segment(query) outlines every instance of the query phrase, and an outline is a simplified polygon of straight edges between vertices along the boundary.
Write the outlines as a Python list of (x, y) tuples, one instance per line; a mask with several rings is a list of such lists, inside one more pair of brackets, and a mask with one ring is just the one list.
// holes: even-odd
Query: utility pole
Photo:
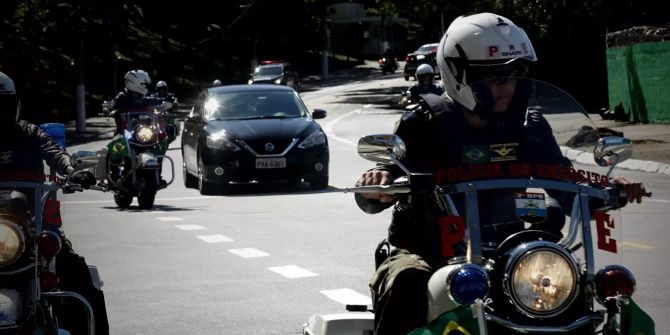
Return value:
[(327, 22), (327, 7), (325, 3), (322, 11), (322, 15), (321, 26), (323, 34), (323, 48), (321, 56), (322, 78), (324, 81), (329, 79), (329, 61), (330, 33), (329, 28)]
[(86, 112), (85, 95), (84, 72), (83, 59), (84, 61), (83, 44), (83, 40), (81, 22), (81, 17), (80, 6), (75, 11), (76, 13), (78, 42), (76, 64), (78, 75), (78, 80), (76, 88), (75, 100), (76, 108), (76, 129), (77, 133), (83, 133), (86, 129)]

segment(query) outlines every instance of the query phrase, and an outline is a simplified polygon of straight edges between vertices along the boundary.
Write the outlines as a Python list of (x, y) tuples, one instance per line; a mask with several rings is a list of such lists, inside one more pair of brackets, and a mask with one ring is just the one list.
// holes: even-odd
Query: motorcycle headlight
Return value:
[(253, 79), (249, 79), (247, 83), (248, 84), (250, 85), (254, 83), (254, 80)]
[(313, 147), (322, 144), (326, 142), (326, 136), (321, 130), (317, 130), (308, 136), (303, 142), (298, 145), (299, 148), (305, 149)]
[(573, 302), (577, 295), (578, 275), (576, 263), (569, 254), (556, 244), (545, 242), (537, 242), (533, 244), (520, 246), (518, 252), (509, 261), (510, 266), (507, 272), (509, 281), (506, 286), (506, 292), (523, 312), (532, 316), (541, 317), (549, 317), (561, 313)]
[(274, 80), (274, 83), (277, 84), (281, 84), (282, 79), (280, 78), (278, 78)]
[(209, 148), (214, 149), (228, 151), (237, 151), (241, 149), (232, 141), (226, 138), (225, 136), (217, 134), (213, 134), (208, 136), (206, 141)]
[(19, 258), (24, 250), (25, 244), (25, 238), (21, 229), (19, 226), (12, 222), (4, 219), (0, 219), (0, 267), (11, 265)]
[(139, 127), (138, 127), (135, 133), (136, 140), (142, 144), (146, 144), (155, 141), (156, 136), (156, 132), (152, 128), (145, 126), (141, 126)]

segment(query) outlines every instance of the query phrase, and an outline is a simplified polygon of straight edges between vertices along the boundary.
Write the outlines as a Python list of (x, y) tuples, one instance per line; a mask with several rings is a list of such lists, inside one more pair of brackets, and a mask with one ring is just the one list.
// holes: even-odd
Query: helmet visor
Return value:
[(485, 80), (494, 78), (497, 80), (513, 77), (520, 78), (525, 77), (529, 69), (528, 64), (515, 62), (508, 64), (485, 65), (473, 64), (469, 65), (466, 71), (466, 81), (468, 85)]

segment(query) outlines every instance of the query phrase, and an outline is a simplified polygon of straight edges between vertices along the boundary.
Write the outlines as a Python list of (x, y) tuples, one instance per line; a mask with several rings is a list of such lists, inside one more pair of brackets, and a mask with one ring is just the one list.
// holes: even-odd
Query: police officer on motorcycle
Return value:
[(156, 103), (152, 100), (146, 98), (151, 84), (151, 79), (147, 72), (143, 70), (131, 70), (126, 73), (124, 77), (125, 81), (125, 87), (123, 91), (119, 92), (113, 100), (112, 109), (113, 110), (118, 134), (122, 131), (121, 126), (121, 116), (117, 111), (125, 109), (134, 109), (145, 108)]
[(174, 93), (170, 92), (169, 91), (168, 84), (164, 81), (162, 80), (157, 82), (156, 87), (156, 92), (150, 97), (173, 103), (177, 103), (177, 98)]
[[(69, 182), (79, 184), (86, 188), (96, 183), (95, 177), (90, 171), (84, 170), (76, 171), (71, 164), (69, 155), (45, 132), (36, 125), (24, 120), (19, 120), (21, 108), (13, 80), (5, 74), (0, 71), (0, 179), (11, 178), (12, 174), (17, 172), (22, 176), (36, 178), (22, 181), (44, 181), (44, 161), (60, 175), (69, 176)], [(60, 289), (77, 292), (86, 298), (93, 308), (97, 334), (108, 334), (108, 323), (103, 292), (93, 285), (90, 273), (84, 258), (75, 253), (69, 241), (60, 229), (59, 233), (64, 242), (63, 247), (57, 256), (56, 261)], [(72, 329), (78, 324), (86, 324), (85, 316), (68, 313), (62, 315), (60, 320), (67, 325), (66, 329)], [(16, 200), (21, 203), (18, 208), (30, 210), (34, 201), (40, 201), (33, 198), (32, 191), (17, 192)]]
[[(537, 59), (532, 45), (524, 30), (505, 17), (490, 13), (481, 13), (476, 15), (458, 17), (451, 24), (440, 42), (437, 56), (438, 66), (446, 91), (446, 95), (425, 94), (417, 109), (405, 112), (396, 125), (394, 133), (405, 142), (407, 155), (402, 162), (410, 171), (429, 173), (474, 163), (466, 153), (468, 146), (479, 145), (513, 144), (518, 150), (515, 159), (520, 162), (570, 166), (571, 162), (563, 157), (546, 120), (539, 112), (527, 111), (527, 104), (531, 91), (528, 83), (521, 79)], [(374, 214), (394, 205), (388, 240), (395, 248), (377, 269), (370, 282), (374, 297), (376, 334), (406, 334), (415, 328), (424, 326), (427, 318), (427, 284), (432, 272), (448, 260), (442, 259), (439, 229), (436, 218), (440, 209), (425, 198), (403, 196), (397, 197), (382, 193), (355, 194), (357, 203), (364, 212)], [(488, 205), (480, 207), (482, 242), (495, 244), (523, 228), (523, 223), (516, 218), (513, 193), (496, 190), (478, 193), (478, 199)], [(547, 202), (548, 216), (546, 222), (533, 226), (559, 236), (565, 221), (564, 212), (569, 210), (571, 203), (559, 193), (551, 193)], [(357, 185), (384, 185), (405, 174), (396, 166), (380, 165), (362, 174)], [(616, 177), (610, 182), (626, 187), (630, 201), (640, 201), (645, 191), (641, 183), (622, 177)], [(517, 53), (504, 53), (495, 46), (515, 46)], [(456, 206), (462, 207), (462, 199), (455, 198)]]
[(420, 100), (420, 95), (431, 93), (437, 95), (442, 95), (445, 90), (441, 84), (434, 81), (434, 71), (432, 66), (424, 63), (418, 66), (415, 75), (417, 82), (409, 88), (405, 94), (408, 98), (409, 102), (414, 103)]

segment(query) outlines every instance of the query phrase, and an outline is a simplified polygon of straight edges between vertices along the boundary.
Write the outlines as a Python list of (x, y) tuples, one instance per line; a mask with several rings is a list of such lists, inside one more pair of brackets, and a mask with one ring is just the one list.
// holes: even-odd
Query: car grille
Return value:
[[(294, 139), (279, 139), (275, 140), (253, 140), (241, 141), (244, 147), (253, 154), (258, 156), (275, 155), (281, 155), (294, 144), (295, 144), (296, 140)], [(273, 150), (267, 150), (271, 148)]]

